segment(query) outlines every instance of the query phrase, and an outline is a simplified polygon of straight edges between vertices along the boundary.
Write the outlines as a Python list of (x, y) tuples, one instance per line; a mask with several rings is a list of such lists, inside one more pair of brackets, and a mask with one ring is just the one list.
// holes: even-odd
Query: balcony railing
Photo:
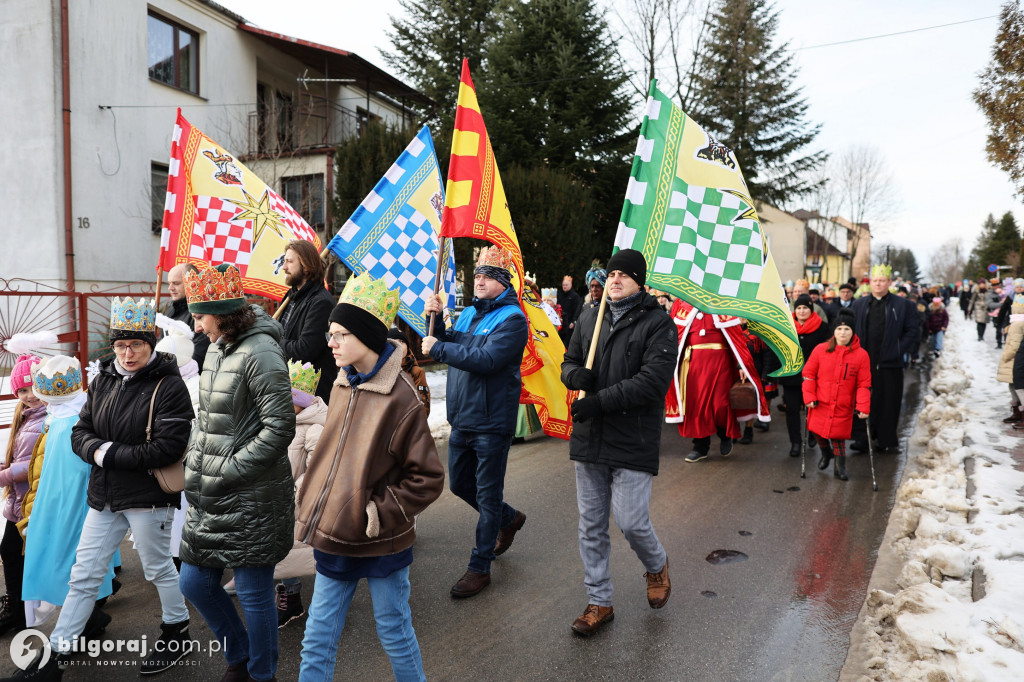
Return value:
[(300, 101), (283, 104), (274, 102), (264, 110), (248, 112), (247, 127), (248, 155), (286, 154), (312, 149), (335, 146), (344, 140), (357, 134), (359, 130), (359, 116), (356, 111), (335, 104), (321, 97), (304, 95)]

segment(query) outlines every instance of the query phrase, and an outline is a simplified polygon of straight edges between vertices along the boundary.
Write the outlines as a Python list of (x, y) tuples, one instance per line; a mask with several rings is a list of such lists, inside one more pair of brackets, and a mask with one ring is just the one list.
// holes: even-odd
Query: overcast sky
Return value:
[[(881, 149), (893, 173), (901, 204), (898, 214), (871, 219), (875, 243), (891, 242), (912, 248), (924, 273), (934, 250), (948, 240), (959, 236), (968, 250), (973, 247), (983, 221), (991, 211), (997, 218), (1009, 209), (1024, 226), (1024, 206), (1014, 198), (1006, 174), (990, 165), (985, 158), (986, 120), (970, 98), (980, 72), (987, 63), (999, 21), (995, 18), (902, 35), (814, 49), (800, 48), (968, 20), (998, 14), (999, 0), (902, 0), (861, 0), (855, 3), (823, 3), (819, 0), (780, 0), (775, 4), (780, 13), (779, 39), (790, 41), (800, 73), (798, 79), (810, 104), (809, 119), (823, 126), (815, 145), (837, 155), (852, 145), (869, 144)], [(386, 68), (380, 52), (388, 49), (389, 16), (402, 12), (397, 0), (375, 0), (371, 3), (329, 0), (219, 0), (222, 4), (262, 28), (349, 50)], [(613, 0), (617, 6), (627, 7), (629, 0)]]

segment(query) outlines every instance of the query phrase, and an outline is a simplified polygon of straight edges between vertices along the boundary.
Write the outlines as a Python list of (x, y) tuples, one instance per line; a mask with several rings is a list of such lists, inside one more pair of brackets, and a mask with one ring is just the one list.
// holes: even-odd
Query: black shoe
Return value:
[(849, 481), (845, 466), (845, 457), (835, 457), (834, 477), (842, 481)]
[(154, 644), (152, 653), (141, 663), (140, 673), (146, 675), (160, 673), (172, 667), (182, 658), (192, 652), (189, 634), (189, 619), (179, 623), (171, 624), (161, 623), (161, 633), (157, 641), (163, 643), (160, 645)]
[(818, 462), (817, 466), (819, 470), (825, 470), (828, 466), (833, 458), (832, 453), (822, 450), (821, 457)]
[(786, 406), (785, 404), (780, 402), (777, 406), (778, 411), (784, 413), (786, 412)]
[(725, 438), (720, 441), (720, 454), (723, 456), (730, 456), (733, 446), (731, 438)]
[(122, 584), (116, 577), (111, 580), (112, 590), (111, 594), (106, 597), (96, 600), (95, 604), (96, 608), (103, 608), (106, 604), (109, 598), (114, 596), (122, 587)]
[(707, 452), (702, 452), (698, 450), (694, 450), (683, 460), (688, 463), (694, 463), (706, 459), (708, 455)]
[(26, 628), (25, 611), (23, 602), (18, 601), (16, 602), (5, 596), (2, 603), (2, 610), (0, 610), (0, 636), (12, 629), (19, 631)]
[[(67, 658), (49, 648), (48, 642), (47, 649), (40, 649), (32, 661), (28, 663), (25, 669), (19, 671), (11, 677), (3, 678), (0, 682), (28, 681), (35, 682), (61, 682), (64, 671), (62, 667)], [(42, 665), (42, 658), (47, 651), (49, 655), (46, 662)]]
[(863, 453), (868, 452), (868, 445), (866, 441), (855, 441), (850, 444), (848, 449), (856, 453)]
[(97, 607), (93, 610), (82, 631), (82, 636), (86, 641), (98, 639), (104, 633), (105, 629), (112, 621), (112, 617)]
[(755, 419), (753, 423), (753, 427), (763, 432), (768, 432), (770, 428), (770, 422), (762, 422), (759, 420)]
[(753, 439), (753, 428), (751, 425), (747, 425), (744, 429), (742, 436), (738, 442), (745, 445), (752, 443)]
[(278, 629), (282, 628), (289, 623), (305, 615), (304, 609), (301, 598), (301, 585), (289, 586), (279, 583), (276, 587), (276, 598), (278, 621)]
[(808, 433), (807, 438), (807, 448), (813, 448), (817, 446), (817, 442), (815, 437), (810, 433)]
[(791, 445), (790, 454), (789, 452), (790, 457), (797, 457), (801, 456), (802, 448), (800, 443), (792, 443)]

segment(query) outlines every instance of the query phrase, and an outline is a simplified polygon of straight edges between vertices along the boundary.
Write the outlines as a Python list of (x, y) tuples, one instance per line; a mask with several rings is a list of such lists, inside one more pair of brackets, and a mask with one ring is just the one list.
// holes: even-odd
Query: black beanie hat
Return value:
[(839, 311), (835, 326), (835, 327), (846, 326), (852, 329), (855, 329), (855, 314), (850, 308), (843, 308)]
[(606, 270), (610, 273), (616, 269), (630, 276), (640, 287), (644, 286), (646, 281), (647, 265), (644, 257), (642, 253), (633, 249), (622, 249), (614, 254), (609, 260), (607, 264)]
[(798, 307), (803, 306), (807, 307), (813, 311), (814, 305), (809, 295), (807, 294), (802, 294), (794, 301), (794, 310)]
[(839, 290), (847, 290), (854, 291), (856, 290), (854, 286), (848, 282), (846, 282), (839, 286)]
[(112, 348), (116, 341), (133, 340), (141, 340), (149, 344), (153, 351), (157, 342), (155, 332), (140, 330), (116, 329), (111, 329), (109, 335), (109, 340)]
[(334, 307), (328, 320), (344, 327), (372, 351), (378, 354), (382, 353), (387, 342), (388, 327), (372, 314), (357, 306), (347, 303), (341, 303)]

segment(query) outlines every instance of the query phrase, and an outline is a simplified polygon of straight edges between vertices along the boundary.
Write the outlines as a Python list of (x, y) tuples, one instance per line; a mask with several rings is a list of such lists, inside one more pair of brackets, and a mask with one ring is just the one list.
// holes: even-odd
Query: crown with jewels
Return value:
[(70, 356), (53, 356), (42, 364), (33, 367), (33, 386), (34, 392), (38, 397), (46, 402), (59, 402), (63, 399), (68, 399), (80, 393), (83, 389), (83, 383), (80, 363), (78, 359)]
[(389, 290), (383, 280), (374, 280), (365, 272), (359, 276), (349, 279), (339, 299), (339, 304), (348, 304), (361, 308), (379, 320), (386, 328), (390, 327), (400, 307), (400, 300), (398, 292), (394, 290)]
[(501, 268), (506, 270), (511, 273), (515, 267), (513, 265), (514, 261), (511, 252), (504, 250), (497, 246), (492, 246), (483, 249), (480, 253), (478, 258), (477, 267), (486, 266)]
[(156, 313), (155, 306), (155, 301), (141, 299), (136, 302), (131, 296), (123, 299), (116, 297), (112, 302), (110, 324), (111, 330), (118, 330), (140, 332), (155, 332)]
[(289, 360), (288, 365), (291, 387), (298, 390), (311, 395), (315, 394), (321, 375), (321, 371), (313, 367), (311, 363), (303, 363)]
[(187, 273), (184, 280), (187, 301), (190, 312), (201, 314), (226, 314), (244, 307), (245, 303), (243, 283), (239, 270), (232, 264), (221, 264), (215, 267), (201, 267), (198, 271)]
[(892, 267), (888, 264), (875, 264), (871, 270), (871, 277), (883, 277), (889, 279), (892, 277)]

